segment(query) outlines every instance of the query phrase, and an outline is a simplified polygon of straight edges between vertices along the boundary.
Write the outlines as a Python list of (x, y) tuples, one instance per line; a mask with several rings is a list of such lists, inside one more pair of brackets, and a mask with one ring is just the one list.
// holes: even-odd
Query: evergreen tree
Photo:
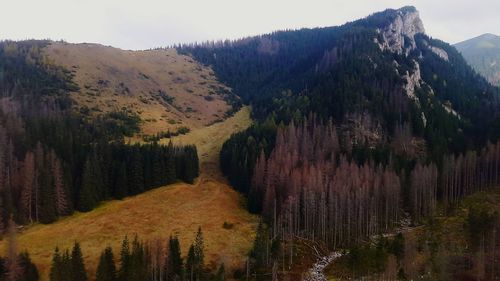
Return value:
[(187, 280), (191, 281), (195, 280), (196, 258), (195, 252), (193, 244), (192, 244), (189, 249), (188, 254), (186, 260), (186, 265), (185, 270), (187, 277), (186, 275)]
[(126, 281), (131, 280), (130, 277), (132, 269), (131, 266), (130, 246), (129, 243), (128, 238), (126, 235), (122, 243), (120, 254), (120, 267), (118, 275), (120, 281)]
[(180, 244), (177, 236), (171, 237), (169, 239), (168, 252), (166, 264), (166, 268), (167, 280), (181, 280), (183, 276), (182, 275), (183, 263), (182, 259), (181, 254)]
[(194, 244), (194, 248), (195, 260), (196, 266), (197, 280), (199, 280), (202, 274), (204, 265), (204, 241), (202, 232), (201, 227), (199, 227), (195, 240)]
[(111, 247), (107, 247), (102, 253), (100, 257), (99, 263), (97, 268), (96, 277), (96, 281), (115, 281), (117, 280), (116, 269), (114, 261), (113, 253)]
[(195, 280), (199, 281), (204, 279), (203, 271), (204, 269), (204, 248), (203, 235), (200, 227), (198, 230), (194, 243), (191, 246), (189, 250), (187, 259), (186, 264), (186, 271), (189, 275), (190, 280)]
[(63, 260), (58, 248), (59, 247), (56, 247), (53, 256), (49, 278), (50, 276), (50, 281), (60, 281), (64, 280), (63, 273), (64, 273), (63, 269), (64, 265), (63, 264)]
[(40, 198), (39, 203), (39, 221), (42, 223), (49, 223), (54, 222), (57, 218), (57, 212), (55, 198), (55, 191), (54, 187), (52, 174), (48, 168), (49, 167), (42, 167), (39, 175), (38, 180), (40, 188), (39, 195)]
[(140, 194), (144, 189), (144, 177), (143, 158), (140, 151), (138, 147), (134, 147), (131, 155), (130, 164), (128, 175), (129, 183), (128, 187), (131, 195)]
[(95, 208), (98, 202), (98, 188), (101, 184), (101, 180), (97, 171), (98, 168), (94, 166), (96, 163), (89, 157), (85, 163), (82, 179), (82, 186), (79, 195), (78, 205), (78, 209), (83, 212), (87, 212)]
[(73, 279), (73, 273), (72, 268), (71, 257), (70, 253), (68, 249), (66, 249), (66, 250), (62, 256), (62, 268), (61, 270), (63, 279), (61, 280), (66, 281), (72, 281)]
[(175, 149), (173, 146), (172, 142), (170, 141), (166, 149), (166, 154), (165, 159), (166, 162), (165, 167), (165, 182), (168, 184), (175, 182), (176, 179), (180, 177), (179, 173), (182, 168), (180, 164), (176, 163), (175, 154)]
[(18, 281), (38, 281), (39, 279), (39, 275), (38, 271), (36, 267), (32, 262), (27, 252), (24, 252), (19, 255), (19, 263), (22, 270), (22, 274)]
[(118, 165), (117, 163), (118, 167), (116, 173), (115, 182), (114, 193), (114, 197), (118, 199), (122, 199), (128, 195), (128, 183), (127, 176), (126, 167), (125, 163), (121, 162)]
[(146, 280), (148, 275), (145, 250), (143, 244), (139, 241), (136, 235), (132, 243), (131, 264), (132, 271), (131, 269), (131, 277), (129, 280), (135, 281), (139, 281)]
[(71, 253), (71, 264), (72, 280), (75, 281), (87, 281), (88, 279), (87, 274), (85, 268), (83, 257), (80, 246), (78, 242), (75, 242), (74, 246)]

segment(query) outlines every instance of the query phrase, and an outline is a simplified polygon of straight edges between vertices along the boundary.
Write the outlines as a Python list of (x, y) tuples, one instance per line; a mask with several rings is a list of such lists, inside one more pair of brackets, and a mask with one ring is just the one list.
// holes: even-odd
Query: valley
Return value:
[[(344, 21), (343, 25), (279, 30), (263, 34), (224, 40), (190, 41), (190, 28), (176, 30), (185, 33), (184, 42), (140, 50), (102, 44), (44, 40), (0, 41), (0, 281), (271, 281), (390, 280), (500, 281), (500, 173), (500, 88), (495, 85), (497, 63), (484, 57), (487, 53), (496, 59), (498, 37), (488, 34), (454, 45), (433, 37), (436, 26), (424, 26), (430, 11), (407, 6), (366, 13), (366, 17)], [(170, 17), (157, 21), (148, 17), (149, 31), (128, 41), (140, 44)], [(120, 11), (113, 9), (105, 12), (111, 18)], [(168, 35), (172, 30), (159, 28)], [(85, 40), (76, 42), (112, 42)]]
[[(187, 254), (188, 247), (194, 239), (198, 227), (202, 228), (205, 240), (206, 264), (214, 270), (220, 263), (224, 263), (229, 272), (243, 267), (248, 252), (252, 245), (258, 218), (248, 213), (244, 206), (244, 198), (228, 185), (227, 181), (218, 172), (218, 155), (221, 145), (231, 134), (244, 129), (251, 124), (249, 107), (244, 107), (233, 116), (220, 123), (205, 127), (178, 138), (174, 138), (173, 142), (196, 144), (199, 148), (202, 169), (200, 175), (193, 185), (178, 183), (155, 189), (136, 196), (128, 197), (122, 200), (115, 200), (103, 203), (91, 212), (75, 214), (48, 225), (39, 224), (23, 227), (17, 237), (17, 246), (20, 251), (28, 250), (33, 261), (37, 265), (43, 280), (48, 280), (53, 251), (56, 246), (62, 249), (70, 249), (75, 241), (80, 242), (89, 274), (94, 275), (100, 253), (104, 247), (111, 246), (115, 253), (119, 253), (121, 242), (126, 234), (131, 240), (136, 235), (144, 241), (167, 240), (170, 235), (178, 235), (182, 249), (183, 256)], [(5, 240), (0, 243), (0, 252), (5, 252)], [(224, 223), (232, 225), (230, 229), (224, 228)]]

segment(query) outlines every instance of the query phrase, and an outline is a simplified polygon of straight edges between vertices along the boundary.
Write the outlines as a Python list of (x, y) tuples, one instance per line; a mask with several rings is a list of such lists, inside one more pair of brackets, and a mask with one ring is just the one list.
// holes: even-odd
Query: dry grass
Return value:
[[(112, 246), (117, 256), (121, 241), (125, 235), (132, 236), (136, 234), (142, 239), (153, 240), (158, 238), (165, 239), (171, 234), (178, 233), (184, 255), (193, 240), (198, 227), (202, 227), (204, 233), (206, 249), (206, 260), (213, 267), (222, 261), (231, 270), (242, 266), (246, 255), (251, 248), (255, 233), (257, 218), (247, 212), (243, 205), (241, 196), (231, 188), (218, 172), (217, 161), (221, 145), (233, 132), (246, 128), (251, 122), (248, 108), (243, 108), (239, 113), (223, 122), (194, 131), (187, 135), (174, 139), (174, 142), (193, 143), (198, 145), (202, 155), (202, 174), (194, 185), (180, 183), (156, 189), (146, 193), (119, 201), (107, 202), (89, 213), (78, 213), (49, 225), (34, 224), (18, 235), (18, 248), (22, 250), (27, 249), (41, 272), (43, 280), (47, 280), (52, 254), (55, 247), (68, 248), (77, 240), (81, 243), (88, 271), (92, 276), (95, 271), (100, 251), (108, 245)], [(235, 225), (231, 230), (223, 227), (224, 221)], [(5, 251), (5, 243), (1, 242), (0, 251)]]
[[(128, 51), (95, 44), (71, 44), (55, 42), (46, 48), (45, 52), (53, 63), (62, 65), (74, 74), (74, 80), (80, 87), (79, 92), (72, 93), (72, 98), (76, 101), (75, 110), (79, 111), (83, 107), (90, 109), (90, 115), (94, 116), (104, 113), (125, 108), (139, 115), (143, 122), (141, 127), (142, 133), (151, 135), (161, 131), (175, 130), (182, 125), (193, 129), (202, 127), (224, 117), (224, 113), (230, 109), (219, 89), (229, 89), (217, 81), (211, 69), (198, 63), (188, 56), (178, 54), (175, 49), (140, 51)], [(159, 96), (159, 90), (174, 99), (170, 102), (166, 101)]]

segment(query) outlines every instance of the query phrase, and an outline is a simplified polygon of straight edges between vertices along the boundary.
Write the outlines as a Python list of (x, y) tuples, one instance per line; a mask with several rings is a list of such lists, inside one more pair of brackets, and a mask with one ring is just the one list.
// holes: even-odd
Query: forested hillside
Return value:
[(417, 10), (411, 6), (397, 10), (389, 10), (337, 27), (283, 31), (234, 41), (214, 42), (180, 46), (180, 50), (213, 67), (218, 77), (233, 88), (238, 95), (251, 104), (257, 123), (246, 131), (235, 135), (225, 143), (221, 153), (221, 169), (237, 189), (247, 195), (249, 210), (261, 214), (269, 229), (262, 228), (255, 247), (283, 242), (283, 252), (253, 253), (255, 273), (275, 272), (276, 262), (292, 260), (292, 248), (284, 249), (296, 238), (325, 242), (330, 248), (347, 247), (376, 234), (388, 231), (405, 219), (417, 224), (433, 215), (440, 204), (452, 209), (467, 195), (500, 185), (498, 181), (500, 156), (497, 142), (500, 130), (500, 90), (492, 86), (472, 69), (456, 49), (445, 42), (427, 36)]
[(72, 75), (64, 68), (51, 63), (41, 51), (49, 42), (39, 41), (7, 42), (0, 43), (0, 105), (0, 181), (2, 212), (0, 222), (4, 227), (11, 215), (19, 225), (34, 222), (51, 223), (59, 217), (71, 214), (74, 210), (91, 211), (100, 201), (132, 195), (179, 180), (192, 182), (198, 174), (198, 158), (195, 146), (176, 147), (155, 144), (143, 145), (129, 145), (124, 143), (124, 136), (132, 136), (138, 129), (138, 121), (123, 112), (112, 112), (107, 116), (89, 121), (82, 116), (71, 111), (72, 101), (69, 96), (69, 91), (74, 91), (77, 87), (72, 81)]

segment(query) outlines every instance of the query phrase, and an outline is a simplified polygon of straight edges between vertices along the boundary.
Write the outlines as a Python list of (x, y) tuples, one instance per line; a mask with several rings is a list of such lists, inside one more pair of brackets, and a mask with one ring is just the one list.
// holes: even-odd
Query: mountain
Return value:
[[(345, 150), (363, 154), (384, 151), (383, 155), (395, 154), (414, 159), (432, 159), (440, 162), (444, 153), (459, 153), (482, 145), (489, 139), (493, 141), (498, 137), (499, 126), (498, 91), (472, 69), (454, 47), (444, 42), (427, 36), (418, 12), (414, 7), (405, 7), (397, 10), (391, 9), (336, 27), (331, 27), (282, 31), (234, 41), (214, 42), (182, 46), (178, 51), (183, 54), (190, 54), (197, 60), (212, 67), (217, 77), (245, 101), (252, 104), (254, 117), (262, 123), (297, 123), (310, 113), (316, 114), (320, 119), (327, 120), (332, 118), (340, 131)], [(268, 154), (273, 148), (274, 134), (262, 135), (262, 128), (241, 137), (241, 141), (229, 141), (222, 154), (222, 168), (227, 166), (229, 178), (246, 193), (250, 188), (250, 178), (260, 149), (264, 148)], [(255, 141), (247, 145), (242, 143), (250, 134)]]
[(484, 34), (477, 37), (458, 43), (454, 45), (462, 54), (469, 64), (473, 66), (475, 70), (482, 74), (485, 77), (494, 85), (500, 86), (500, 36), (492, 34)]
[[(417, 10), (413, 6), (396, 10), (390, 9), (341, 26), (278, 32), (231, 42), (210, 42), (198, 45), (185, 46), (178, 51), (193, 55), (196, 59), (212, 67), (218, 77), (246, 101), (252, 103), (255, 116), (262, 121), (273, 113), (278, 121), (288, 122), (294, 117), (314, 112), (325, 118), (333, 117), (339, 123), (348, 123), (352, 116), (366, 114), (384, 130), (383, 135), (391, 136), (397, 123), (409, 123), (416, 135), (426, 138), (439, 134), (447, 144), (451, 140), (466, 141), (465, 135), (457, 131), (479, 130), (486, 131), (494, 110), (493, 105), (497, 91), (491, 87), (468, 66), (460, 54), (450, 44), (426, 36)], [(450, 121), (450, 127), (435, 121), (438, 115)], [(285, 92), (289, 90), (293, 93), (289, 98)]]
[[(353, 249), (382, 233), (390, 233), (398, 226), (419, 225), (443, 208), (453, 210), (466, 195), (500, 185), (498, 180), (500, 155), (498, 141), (500, 129), (499, 89), (493, 86), (469, 66), (461, 54), (450, 44), (427, 36), (418, 11), (413, 6), (399, 9), (389, 9), (341, 26), (283, 31), (232, 41), (210, 42), (180, 46), (177, 50), (213, 68), (216, 76), (247, 103), (251, 104), (256, 123), (246, 131), (233, 135), (224, 145), (221, 152), (221, 169), (234, 187), (247, 196), (249, 211), (262, 215), (267, 226), (259, 228), (251, 257), (254, 261), (252, 268), (256, 275), (274, 272), (266, 246), (282, 243), (283, 254), (276, 254), (275, 264), (290, 263), (288, 257), (293, 255), (290, 249), (301, 239), (323, 242), (329, 250), (349, 248)], [(422, 268), (403, 277), (393, 277), (385, 279), (418, 279), (417, 272), (430, 272), (429, 280), (437, 280), (442, 272)], [(451, 276), (465, 272), (459, 265), (451, 264), (441, 269)], [(299, 278), (293, 268), (285, 278)], [(372, 264), (380, 260), (374, 253), (368, 262)], [(355, 266), (361, 257), (357, 254), (350, 260)], [(410, 270), (398, 263), (396, 272)], [(484, 266), (490, 270), (494, 263), (488, 262)], [(360, 268), (353, 279), (363, 274)], [(494, 240), (488, 247), (498, 244)]]

